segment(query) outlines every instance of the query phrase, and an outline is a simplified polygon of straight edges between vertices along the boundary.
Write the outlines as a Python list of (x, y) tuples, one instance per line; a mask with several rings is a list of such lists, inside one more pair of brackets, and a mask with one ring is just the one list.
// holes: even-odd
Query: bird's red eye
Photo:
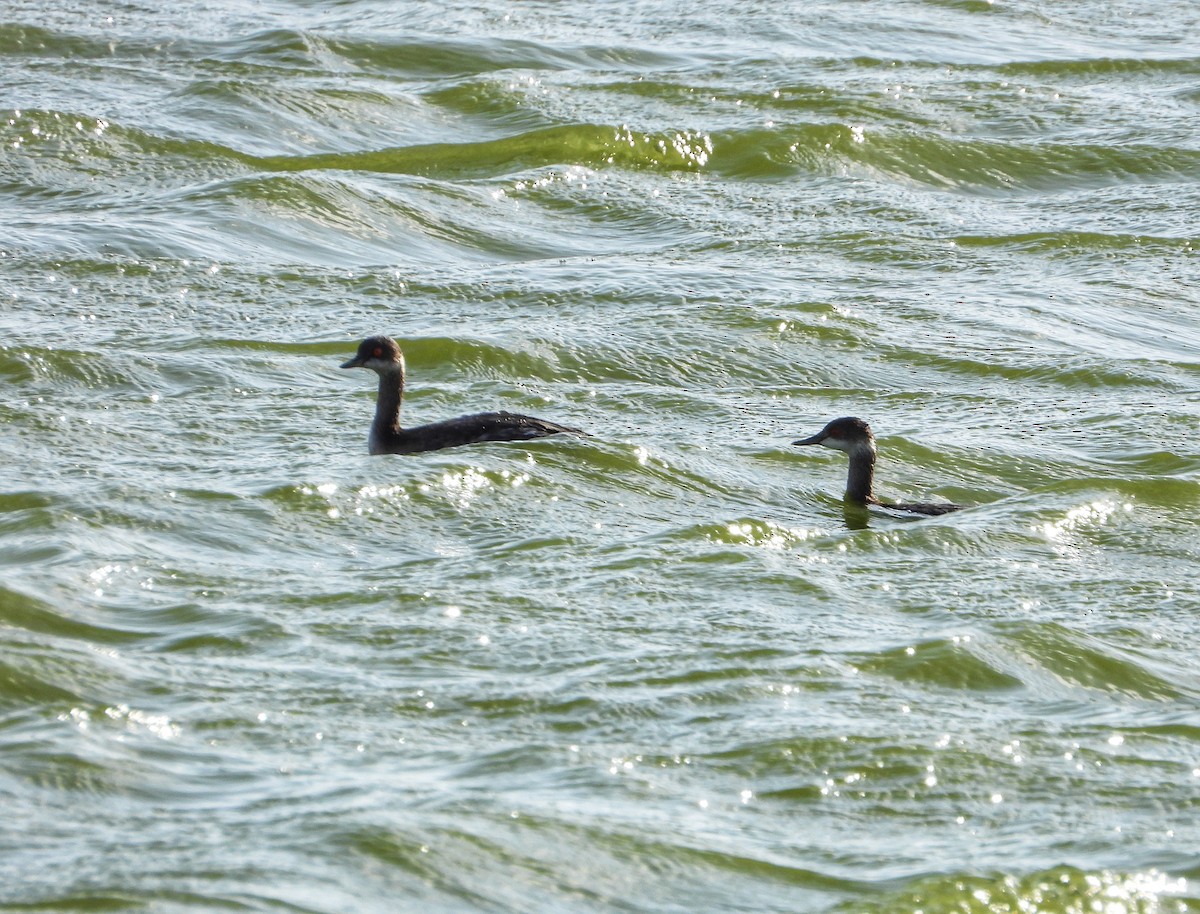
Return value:
[(376, 347), (373, 351), (373, 356), (377, 358), (381, 357), (383, 352), (381, 347)]
[(829, 437), (838, 438), (842, 437), (842, 431), (839, 429), (834, 429), (829, 432)]

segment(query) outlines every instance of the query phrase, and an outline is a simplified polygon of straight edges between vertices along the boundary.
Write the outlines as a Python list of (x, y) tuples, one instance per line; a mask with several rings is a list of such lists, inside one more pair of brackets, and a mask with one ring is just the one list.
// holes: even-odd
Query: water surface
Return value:
[[(607, 3), (190, 2), (79, 11), (45, 0), (16, 0), (0, 12), (0, 424), (0, 798), (0, 905), (6, 910), (298, 911), (1149, 912), (1198, 909), (1200, 774), (1198, 510), (1200, 111), (1200, 13), (1192, 4), (975, 2)], [(585, 427), (593, 436), (373, 459), (365, 455), (373, 378), (336, 369), (364, 335), (394, 334), (406, 349), (412, 423), (500, 407)], [(880, 440), (879, 494), (973, 506), (937, 519), (844, 512), (842, 455), (790, 447), (839, 414), (867, 417)]]

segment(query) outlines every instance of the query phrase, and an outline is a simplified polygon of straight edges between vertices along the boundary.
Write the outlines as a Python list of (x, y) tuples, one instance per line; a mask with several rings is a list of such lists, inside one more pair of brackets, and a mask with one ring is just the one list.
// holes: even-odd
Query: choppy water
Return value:
[[(195, 2), (86, 8), (40, 0), (10, 0), (0, 13), (0, 769), (0, 906), (5, 910), (651, 912), (1146, 912), (1200, 909), (1200, 598), (1195, 581), (1200, 548), (1200, 291), (1200, 8), (1192, 3), (1074, 2), (607, 3)], [(363, 335), (398, 336), (408, 355), (412, 422), (504, 407), (586, 427), (594, 437), (369, 459), (370, 376), (336, 370)], [(865, 527), (843, 513), (844, 459), (789, 446), (844, 413), (868, 417), (880, 438), (883, 496), (968, 502), (970, 511), (918, 521), (876, 512)]]

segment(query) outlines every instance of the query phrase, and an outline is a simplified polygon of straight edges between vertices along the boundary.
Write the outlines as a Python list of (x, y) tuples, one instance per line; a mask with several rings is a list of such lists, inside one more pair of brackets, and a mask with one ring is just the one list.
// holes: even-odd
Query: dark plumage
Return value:
[(379, 377), (376, 410), (369, 437), (369, 454), (409, 454), (483, 442), (525, 440), (563, 433), (585, 435), (582, 431), (534, 417), (506, 412), (492, 412), (469, 415), (406, 429), (400, 426), (400, 415), (405, 382), (405, 364), (401, 349), (393, 339), (385, 336), (374, 336), (362, 341), (354, 358), (339, 366), (344, 369), (362, 367), (375, 371)]
[(844, 452), (849, 456), (849, 469), (845, 500), (861, 506), (875, 505), (923, 515), (936, 516), (962, 509), (965, 506), (948, 503), (883, 503), (875, 496), (873, 490), (874, 467), (877, 453), (874, 436), (868, 423), (856, 417), (844, 417), (830, 421), (818, 434), (792, 443), (801, 446), (819, 445)]

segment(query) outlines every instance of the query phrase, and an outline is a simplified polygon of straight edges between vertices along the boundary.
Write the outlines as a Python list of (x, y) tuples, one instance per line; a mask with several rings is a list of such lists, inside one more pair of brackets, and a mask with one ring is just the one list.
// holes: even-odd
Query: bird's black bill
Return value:
[(364, 361), (358, 356), (355, 357), (340, 365), (340, 369), (346, 369), (358, 367), (362, 367)]
[(821, 444), (825, 437), (824, 433), (819, 433), (808, 438), (792, 442), (793, 445), (801, 446), (816, 445)]

